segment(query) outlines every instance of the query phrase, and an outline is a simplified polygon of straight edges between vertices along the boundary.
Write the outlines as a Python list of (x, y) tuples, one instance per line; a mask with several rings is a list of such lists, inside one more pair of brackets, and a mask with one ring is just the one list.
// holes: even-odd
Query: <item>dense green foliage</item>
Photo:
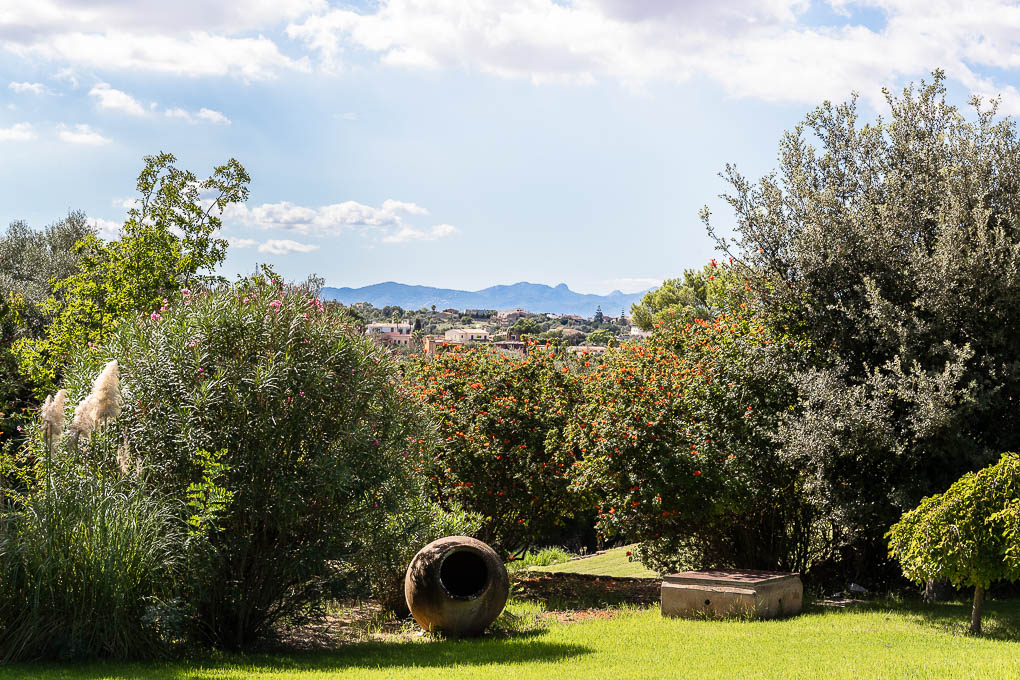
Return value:
[(907, 578), (919, 583), (931, 580), (946, 580), (955, 585), (975, 587), (971, 631), (980, 633), (983, 595), (986, 589), (995, 581), (1020, 579), (1020, 564), (1016, 559), (1016, 509), (1020, 503), (1020, 455), (1006, 452), (997, 464), (964, 476), (943, 493), (926, 498), (914, 509), (906, 512), (888, 533), (890, 555), (899, 561)]
[(438, 426), (440, 439), (435, 445), (427, 441), (418, 442), (418, 470), (428, 479), (427, 488), (442, 506), (452, 502), (481, 515), (484, 521), (478, 536), (508, 554), (520, 553), (537, 541), (554, 536), (591, 504), (583, 495), (569, 493), (570, 471), (580, 452), (564, 443), (564, 434), (580, 396), (580, 374), (589, 362), (534, 344), (525, 358), (489, 350), (452, 351), (408, 365), (407, 386)]
[(754, 184), (728, 165), (724, 176), (733, 189), (726, 198), (735, 213), (736, 240), (726, 244), (752, 288), (766, 326), (805, 338), (818, 353), (810, 366), (792, 366), (790, 372), (800, 398), (778, 430), (784, 458), (804, 472), (805, 490), (830, 520), (856, 563), (878, 565), (885, 555), (882, 535), (901, 513), (966, 473), (991, 463), (1001, 451), (1020, 449), (1020, 343), (1020, 175), (1020, 151), (1014, 123), (975, 101), (976, 117), (970, 121), (945, 99), (944, 75), (936, 72), (934, 81), (889, 97), (890, 117), (861, 124), (855, 100), (841, 105), (823, 104), (781, 140), (780, 169)]
[(567, 432), (585, 454), (575, 474), (576, 485), (600, 499), (600, 526), (607, 535), (642, 541), (640, 552), (645, 563), (664, 572), (685, 567), (738, 566), (748, 568), (803, 570), (808, 566), (815, 514), (799, 492), (797, 471), (782, 461), (773, 434), (782, 413), (797, 397), (783, 373), (792, 356), (804, 354), (806, 348), (768, 332), (742, 299), (743, 285), (729, 290), (728, 311), (710, 320), (694, 319), (680, 311), (665, 314), (650, 342), (610, 352), (585, 386), (583, 402)]
[(694, 318), (711, 319), (728, 305), (726, 287), (733, 283), (728, 270), (718, 268), (714, 259), (700, 270), (688, 269), (684, 271), (682, 278), (667, 279), (657, 288), (645, 294), (640, 303), (632, 304), (631, 311), (634, 324), (643, 330), (650, 331), (659, 323), (669, 320), (673, 322), (678, 315), (692, 321)]
[(41, 309), (46, 300), (54, 295), (54, 283), (63, 280), (77, 271), (80, 257), (75, 248), (76, 242), (95, 233), (82, 212), (70, 212), (67, 217), (41, 230), (33, 230), (23, 221), (12, 222), (0, 241), (0, 451), (14, 452), (22, 445), (30, 420), (29, 411), (35, 404), (39, 386), (24, 373), (12, 348), (16, 342), (43, 338), (49, 318)]
[[(392, 382), (393, 364), (385, 351), (356, 333), (343, 311), (325, 308), (311, 289), (284, 286), (276, 279), (261, 276), (210, 292), (183, 290), (154, 313), (119, 324), (97, 355), (120, 360), (125, 401), (120, 415), (111, 425), (129, 456), (146, 470), (151, 485), (169, 497), (198, 501), (191, 511), (209, 528), (210, 549), (193, 569), (198, 634), (217, 644), (234, 648), (248, 645), (275, 622), (320, 603), (343, 578), (342, 569), (358, 551), (371, 551), (371, 530), (404, 492), (393, 480), (402, 473), (411, 422)], [(81, 352), (68, 379), (75, 395), (94, 373), (93, 353)]]
[(442, 537), (462, 535), (475, 536), (481, 527), (481, 517), (458, 509), (447, 510), (426, 496), (423, 489), (398, 480), (403, 487), (395, 490), (399, 495), (396, 509), (384, 515), (376, 515), (377, 523), (370, 531), (371, 544), (352, 558), (352, 563), (367, 581), (369, 591), (385, 609), (404, 619), (410, 613), (405, 599), (404, 580), (408, 566), (416, 553), (427, 544)]
[[(213, 269), (224, 259), (227, 242), (216, 235), (221, 223), (219, 215), (228, 205), (246, 200), (249, 176), (235, 159), (215, 169), (209, 178), (200, 182), (192, 172), (176, 169), (174, 155), (163, 153), (145, 158), (146, 165), (137, 179), (138, 205), (130, 210), (119, 239), (106, 243), (91, 233), (80, 236), (74, 244), (77, 268), (56, 283), (41, 309), (51, 319), (43, 337), (23, 337), (15, 346), (23, 372), (45, 388), (52, 388), (71, 355), (103, 342), (122, 317), (158, 308), (164, 298), (183, 286), (209, 280)], [(212, 198), (203, 202), (202, 192), (211, 193)]]

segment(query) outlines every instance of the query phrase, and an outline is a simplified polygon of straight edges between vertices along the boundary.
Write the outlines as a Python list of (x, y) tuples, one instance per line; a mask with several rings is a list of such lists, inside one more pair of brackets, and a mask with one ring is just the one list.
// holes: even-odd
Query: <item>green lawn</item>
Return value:
[(626, 554), (637, 546), (625, 546), (606, 551), (604, 554), (573, 561), (541, 567), (531, 567), (536, 571), (567, 573), (578, 573), (618, 577), (632, 577), (655, 578), (659, 574), (647, 568), (635, 558), (631, 560)]
[(55, 679), (146, 678), (188, 680), (258, 678), (290, 679), (335, 678), (450, 678), (563, 680), (614, 678), (781, 679), (964, 678), (1014, 680), (1020, 676), (1020, 603), (989, 602), (986, 638), (964, 636), (966, 605), (907, 606), (887, 605), (859, 610), (823, 610), (817, 607), (798, 617), (773, 622), (664, 620), (655, 609), (628, 610), (613, 618), (566, 624), (552, 622), (548, 630), (529, 635), (461, 641), (429, 640), (351, 643), (334, 651), (267, 656), (229, 657), (213, 661), (149, 665), (116, 664), (15, 666), (0, 669), (0, 678)]

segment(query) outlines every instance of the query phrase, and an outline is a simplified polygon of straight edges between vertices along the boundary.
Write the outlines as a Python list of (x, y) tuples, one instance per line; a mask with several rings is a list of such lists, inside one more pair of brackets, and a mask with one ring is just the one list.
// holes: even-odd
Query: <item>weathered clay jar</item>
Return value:
[(509, 579), (503, 562), (492, 548), (483, 542), (466, 536), (451, 536), (436, 540), (420, 550), (411, 561), (405, 576), (405, 595), (411, 614), (421, 627), (428, 631), (439, 631), (452, 636), (469, 636), (478, 635), (499, 616), (505, 606), (509, 591)]

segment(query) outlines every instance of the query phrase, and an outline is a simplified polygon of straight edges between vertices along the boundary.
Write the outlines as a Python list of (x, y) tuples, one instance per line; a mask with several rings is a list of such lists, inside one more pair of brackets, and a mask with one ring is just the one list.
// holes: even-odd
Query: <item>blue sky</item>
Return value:
[(697, 214), (707, 204), (721, 228), (729, 224), (718, 173), (728, 161), (755, 177), (774, 166), (779, 136), (825, 98), (842, 100), (857, 89), (867, 117), (883, 110), (882, 86), (897, 88), (943, 67), (954, 99), (963, 103), (970, 93), (1002, 96), (1002, 112), (1019, 114), (1020, 10), (1016, 3), (885, 0), (810, 2), (791, 0), (663, 2), (659, 0), (397, 0), (355, 3), (297, 0), (134, 2), (126, 0), (0, 0), (0, 222), (24, 219), (38, 228), (80, 208), (108, 235), (121, 223), (144, 155), (167, 150), (200, 176), (234, 156), (253, 176), (249, 204), (225, 215), (223, 235), (233, 242), (224, 271), (231, 276), (268, 261), (289, 279), (317, 272), (332, 286), (358, 286), (386, 280), (469, 289), (519, 281), (566, 283), (579, 292), (638, 291), (716, 255)]

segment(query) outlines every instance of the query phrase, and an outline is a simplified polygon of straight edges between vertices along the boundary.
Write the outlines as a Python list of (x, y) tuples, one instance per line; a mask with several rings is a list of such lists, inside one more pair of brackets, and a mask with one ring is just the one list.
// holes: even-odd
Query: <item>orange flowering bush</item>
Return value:
[(581, 397), (581, 378), (585, 361), (546, 346), (531, 345), (526, 356), (505, 355), (495, 350), (470, 349), (449, 351), (431, 359), (421, 358), (407, 363), (406, 387), (439, 428), (436, 440), (416, 440), (417, 466), (434, 498), (445, 507), (460, 506), (483, 517), (479, 536), (509, 554), (517, 554), (544, 537), (556, 535), (589, 504), (583, 495), (569, 493), (571, 471), (581, 452), (565, 442), (563, 436)]
[(685, 566), (733, 566), (799, 569), (806, 565), (812, 519), (810, 509), (800, 498), (796, 472), (780, 460), (774, 437), (782, 411), (795, 402), (795, 391), (784, 375), (785, 355), (805, 349), (787, 337), (777, 337), (757, 323), (753, 310), (736, 294), (727, 309), (710, 321), (675, 312), (659, 322), (649, 343), (625, 346), (608, 354), (601, 366), (583, 379), (583, 403), (567, 429), (567, 437), (584, 454), (574, 473), (576, 487), (599, 497), (599, 529), (604, 533), (641, 541), (642, 560), (663, 571)]

